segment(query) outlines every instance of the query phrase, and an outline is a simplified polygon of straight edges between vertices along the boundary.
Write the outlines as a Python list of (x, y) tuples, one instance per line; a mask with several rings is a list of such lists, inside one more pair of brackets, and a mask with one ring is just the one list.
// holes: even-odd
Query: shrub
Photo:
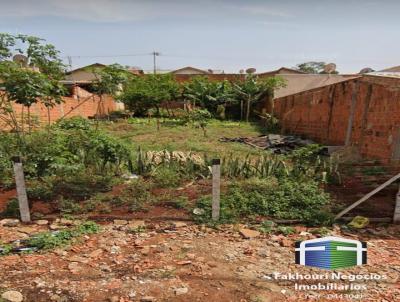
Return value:
[(83, 211), (83, 209), (81, 205), (75, 201), (73, 200), (61, 198), (58, 202), (58, 207), (61, 212), (65, 214), (81, 214)]
[(73, 130), (71, 129), (78, 130), (89, 130), (91, 127), (91, 122), (87, 119), (82, 117), (76, 116), (78, 117), (74, 117), (60, 120), (54, 126), (64, 130)]
[[(275, 178), (270, 179), (252, 179), (230, 185), (226, 194), (221, 197), (221, 221), (231, 221), (256, 215), (281, 219), (297, 219), (302, 220), (311, 224), (319, 224), (328, 220), (329, 211), (324, 209), (329, 200), (329, 196), (321, 190), (316, 182), (310, 181), (300, 183), (290, 179), (282, 179), (278, 182)], [(209, 219), (211, 212), (211, 202), (210, 198), (202, 198), (197, 203), (197, 207), (205, 209), (203, 217), (199, 220)]]
[(19, 209), (19, 204), (17, 199), (16, 198), (12, 198), (7, 202), (5, 210), (2, 212), (0, 216), (3, 217), (15, 218), (19, 218), (20, 214)]
[(119, 197), (121, 204), (126, 204), (130, 206), (130, 211), (140, 211), (145, 209), (146, 205), (152, 202), (153, 199), (150, 192), (151, 184), (141, 179), (138, 179), (131, 182), (128, 187), (124, 188)]
[(178, 186), (182, 178), (179, 171), (176, 166), (172, 165), (161, 165), (154, 170), (152, 174), (151, 173), (154, 183), (158, 186), (156, 187), (165, 188), (174, 187)]
[(106, 192), (112, 189), (113, 182), (113, 178), (107, 175), (105, 176), (93, 175), (84, 173), (80, 173), (74, 176), (69, 176), (65, 178), (58, 178), (54, 180), (53, 185), (53, 194), (56, 196), (60, 196), (77, 201), (79, 201), (87, 199), (99, 192)]

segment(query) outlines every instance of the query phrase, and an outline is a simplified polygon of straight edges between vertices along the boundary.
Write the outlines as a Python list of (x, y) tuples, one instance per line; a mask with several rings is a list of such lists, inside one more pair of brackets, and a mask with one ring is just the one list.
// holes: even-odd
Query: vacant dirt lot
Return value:
[[(120, 301), (278, 301), (309, 301), (304, 298), (304, 292), (294, 290), (294, 281), (270, 281), (268, 277), (275, 272), (286, 273), (321, 273), (321, 270), (304, 267), (294, 264), (294, 241), (314, 237), (306, 227), (296, 225), (296, 234), (287, 236), (255, 234), (255, 238), (247, 239), (240, 232), (242, 225), (222, 226), (217, 230), (180, 221), (160, 222), (161, 223), (139, 220), (116, 220), (102, 225), (101, 233), (84, 237), (71, 247), (48, 252), (5, 256), (0, 258), (0, 291), (15, 290), (23, 294), (25, 301)], [(398, 256), (400, 227), (396, 226), (367, 228), (358, 233), (343, 233), (337, 226), (330, 230), (330, 234), (351, 238), (358, 238), (368, 241), (368, 265), (340, 271), (346, 273), (376, 273), (388, 277), (383, 281), (366, 281), (367, 290), (353, 293), (363, 295), (359, 301), (400, 301), (400, 261)], [(25, 238), (31, 234), (50, 229), (67, 227), (74, 221), (63, 220), (56, 223), (52, 222), (48, 225), (20, 225), (12, 227), (4, 226), (0, 227), (0, 236), (4, 242)], [(347, 301), (343, 299), (329, 299), (329, 301)], [(314, 301), (328, 301), (322, 297)], [(317, 291), (311, 291), (307, 294), (317, 294)], [(133, 233), (132, 228), (139, 230)]]

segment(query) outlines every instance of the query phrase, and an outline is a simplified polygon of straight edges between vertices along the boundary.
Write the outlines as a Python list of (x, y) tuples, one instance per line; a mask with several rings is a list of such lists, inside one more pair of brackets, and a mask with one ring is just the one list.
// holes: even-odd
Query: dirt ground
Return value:
[[(296, 234), (287, 236), (279, 235), (256, 234), (253, 238), (245, 238), (238, 230), (252, 227), (241, 225), (228, 225), (213, 229), (193, 224), (187, 211), (175, 208), (167, 203), (160, 203), (149, 208), (147, 212), (130, 213), (124, 208), (113, 208), (109, 214), (89, 213), (85, 218), (94, 220), (102, 225), (101, 233), (85, 236), (71, 246), (66, 248), (29, 254), (14, 254), (0, 257), (0, 293), (11, 290), (19, 291), (27, 302), (55, 301), (60, 302), (95, 302), (110, 301), (115, 302), (142, 301), (229, 301), (248, 302), (303, 301), (400, 301), (400, 225), (371, 225), (357, 232), (352, 232), (335, 226), (328, 231), (330, 235), (366, 241), (368, 245), (368, 265), (339, 271), (351, 274), (367, 274), (374, 273), (385, 276), (385, 280), (363, 282), (368, 288), (363, 291), (336, 291), (325, 291), (313, 290), (303, 291), (295, 289), (295, 284), (315, 284), (315, 280), (275, 280), (270, 278), (276, 271), (282, 274), (297, 273), (302, 274), (321, 273), (321, 270), (295, 264), (295, 241), (316, 238), (311, 229), (300, 225), (296, 226)], [(51, 203), (32, 202), (32, 212), (41, 214), (48, 222), (43, 225), (35, 224), (8, 226), (0, 225), (0, 241), (4, 243), (26, 238), (40, 232), (67, 227), (73, 222), (66, 220), (54, 223), (60, 215)], [(388, 175), (367, 177), (356, 174), (343, 179), (343, 184), (330, 186), (329, 190), (340, 204), (350, 204), (388, 178)], [(372, 217), (387, 217), (392, 215), (397, 185), (393, 185), (350, 214)], [(177, 189), (171, 196), (186, 196), (192, 201), (210, 191), (209, 183), (205, 182)], [(15, 190), (0, 192), (0, 211), (4, 210), (6, 202), (15, 195)], [(142, 226), (142, 232), (130, 232), (136, 226)], [(154, 192), (160, 196), (166, 192)], [(348, 280), (342, 284), (350, 284)]]
[[(284, 281), (269, 280), (268, 276), (278, 271), (283, 274), (321, 272), (321, 270), (294, 264), (294, 241), (315, 238), (305, 226), (296, 226), (296, 234), (288, 236), (256, 234), (255, 238), (245, 239), (238, 230), (246, 227), (241, 225), (222, 226), (216, 230), (182, 221), (156, 222), (135, 219), (130, 221), (120, 220), (103, 224), (100, 233), (84, 237), (81, 241), (67, 248), (40, 253), (4, 256), (0, 258), (0, 292), (15, 290), (23, 294), (25, 301), (33, 302), (48, 301), (117, 301), (121, 302), (136, 301), (237, 301), (241, 302), (276, 301), (312, 301), (304, 296), (305, 292), (295, 290), (293, 281)], [(388, 278), (383, 281), (367, 281), (368, 289), (362, 292), (362, 298), (357, 301), (400, 301), (400, 226), (391, 225), (386, 227), (371, 227), (356, 233), (346, 233), (335, 227), (330, 231), (331, 235), (362, 239), (368, 242), (368, 265), (339, 271), (349, 273), (375, 273), (384, 275)], [(0, 226), (0, 235), (3, 241), (10, 241), (24, 238), (32, 234), (55, 227), (55, 222), (50, 225), (20, 225), (12, 227)], [(145, 227), (143, 232), (133, 233), (127, 230), (140, 225)], [(319, 298), (315, 301), (354, 301), (350, 299), (329, 299)], [(66, 220), (58, 223), (58, 227), (72, 223)]]

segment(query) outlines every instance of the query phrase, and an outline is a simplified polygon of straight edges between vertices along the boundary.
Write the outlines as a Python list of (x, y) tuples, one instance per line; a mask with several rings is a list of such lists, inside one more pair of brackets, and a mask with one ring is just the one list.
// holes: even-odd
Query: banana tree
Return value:
[(256, 75), (252, 74), (247, 74), (243, 81), (238, 81), (233, 84), (233, 88), (235, 92), (237, 98), (241, 103), (241, 120), (243, 117), (243, 111), (245, 114), (245, 119), (248, 123), (250, 115), (252, 106), (256, 103), (260, 101), (263, 96), (267, 94), (273, 94), (274, 90), (284, 86), (285, 82), (283, 78), (277, 77), (272, 77), (261, 79)]

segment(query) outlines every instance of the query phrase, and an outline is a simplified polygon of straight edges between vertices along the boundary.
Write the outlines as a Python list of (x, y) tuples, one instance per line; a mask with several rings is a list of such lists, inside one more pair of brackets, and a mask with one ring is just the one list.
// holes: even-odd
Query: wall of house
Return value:
[[(301, 135), (312, 139), (318, 142), (331, 145), (345, 145), (346, 137), (349, 132), (349, 144), (358, 148), (360, 154), (366, 158), (377, 159), (386, 162), (400, 160), (400, 79), (387, 78), (371, 76), (363, 76), (362, 78), (354, 79), (302, 92), (292, 95), (275, 99), (274, 111), (280, 120), (283, 132)], [(348, 126), (350, 122), (350, 132)]]

